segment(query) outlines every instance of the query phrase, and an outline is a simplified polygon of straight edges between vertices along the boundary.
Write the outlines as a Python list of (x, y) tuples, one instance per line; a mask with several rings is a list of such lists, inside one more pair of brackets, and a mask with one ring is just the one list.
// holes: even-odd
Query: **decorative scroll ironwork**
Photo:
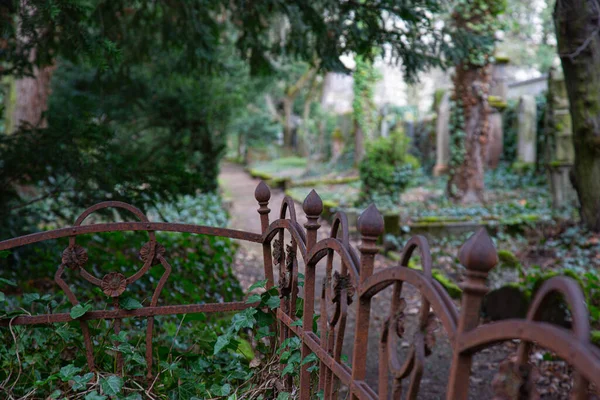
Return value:
[[(112, 301), (112, 309), (90, 311), (78, 319), (84, 336), (89, 369), (94, 369), (93, 349), (88, 326), (89, 320), (114, 319), (114, 330), (118, 333), (122, 318), (147, 317), (146, 347), (147, 375), (152, 376), (152, 340), (154, 316), (187, 313), (237, 311), (252, 306), (243, 302), (158, 306), (158, 300), (172, 269), (166, 258), (166, 249), (156, 241), (155, 231), (183, 232), (228, 237), (262, 245), (265, 278), (269, 289), (275, 286), (274, 269), (278, 268), (281, 305), (276, 312), (280, 331), (279, 341), (296, 335), (302, 341), (302, 358), (314, 353), (319, 359), (318, 383), (304, 364), (300, 373), (299, 398), (307, 400), (317, 391), (321, 391), (325, 399), (338, 398), (340, 385), (347, 387), (351, 399), (401, 398), (404, 379), (408, 380), (406, 398), (417, 399), (426, 358), (434, 348), (437, 328), (443, 327), (454, 351), (446, 399), (467, 400), (473, 355), (485, 348), (507, 340), (520, 340), (516, 358), (501, 364), (492, 385), (498, 399), (526, 398), (535, 399), (535, 371), (527, 363), (532, 344), (548, 349), (571, 365), (574, 371), (573, 399), (586, 399), (590, 384), (600, 388), (600, 351), (590, 343), (590, 327), (583, 294), (575, 281), (564, 277), (554, 277), (545, 282), (535, 295), (527, 318), (480, 325), (479, 315), (482, 299), (487, 292), (486, 277), (497, 262), (497, 252), (485, 230), (478, 231), (464, 244), (459, 253), (459, 260), (466, 269), (460, 310), (431, 274), (433, 263), (426, 238), (415, 236), (406, 243), (399, 265), (374, 271), (374, 260), (378, 250), (377, 239), (383, 232), (383, 218), (372, 205), (359, 217), (360, 246), (351, 245), (347, 218), (342, 212), (334, 215), (329, 237), (317, 241), (319, 219), (324, 204), (313, 190), (302, 204), (307, 220), (303, 227), (297, 222), (294, 202), (288, 196), (283, 199), (278, 219), (269, 222), (271, 190), (261, 181), (255, 192), (261, 224), (261, 233), (193, 225), (150, 222), (141, 211), (130, 205), (118, 202), (104, 202), (89, 208), (69, 227), (7, 240), (0, 242), (0, 251), (52, 239), (69, 237), (69, 246), (64, 250), (54, 279), (74, 306), (79, 301), (63, 277), (66, 268), (78, 272), (83, 279), (100, 288)], [(141, 267), (129, 277), (114, 271), (97, 278), (85, 269), (89, 254), (75, 242), (78, 235), (112, 231), (146, 231), (150, 240), (139, 251)], [(379, 378), (377, 392), (366, 384), (371, 299), (389, 287), (393, 288), (391, 302), (379, 341)], [(152, 266), (160, 266), (164, 271), (154, 289), (149, 305), (135, 310), (120, 309), (119, 299), (131, 284), (146, 274)], [(539, 310), (545, 298), (554, 293), (562, 294), (571, 311), (573, 331), (539, 321)], [(401, 293), (405, 283), (415, 287), (421, 295), (417, 318), (417, 330), (411, 339), (406, 337), (406, 302)], [(92, 212), (108, 207), (117, 207), (133, 213), (140, 221), (81, 225)], [(46, 324), (73, 321), (69, 314), (20, 315), (9, 321), (12, 325)], [(299, 294), (298, 259), (304, 264), (303, 311), (301, 322), (296, 316), (296, 304)], [(344, 340), (348, 329), (353, 329), (352, 365), (348, 365), (341, 359)], [(326, 257), (325, 272), (320, 293), (316, 293), (318, 263)], [(398, 339), (412, 341), (403, 362), (398, 356)], [(407, 267), (414, 251), (419, 251), (422, 272)], [(312, 331), (317, 295), (319, 300), (318, 334)], [(355, 307), (354, 326), (348, 326), (349, 306)], [(123, 356), (117, 352), (118, 370), (123, 370)], [(9, 320), (0, 320), (0, 326), (8, 326)], [(284, 386), (289, 389), (292, 383), (288, 378)], [(289, 244), (284, 244), (284, 234), (289, 236)]]

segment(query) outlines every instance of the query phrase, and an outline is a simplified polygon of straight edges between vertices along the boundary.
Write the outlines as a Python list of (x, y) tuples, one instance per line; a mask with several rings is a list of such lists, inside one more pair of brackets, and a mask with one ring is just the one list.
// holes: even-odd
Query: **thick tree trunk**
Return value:
[(456, 68), (454, 79), (454, 102), (451, 119), (451, 125), (464, 126), (464, 130), (451, 127), (450, 148), (450, 177), (447, 190), (453, 200), (463, 203), (484, 202), (484, 169), (487, 146), (489, 139), (489, 109), (488, 100), (490, 77), (490, 66), (481, 67), (459, 64)]
[(582, 222), (590, 230), (600, 232), (600, 24), (600, 5), (596, 1), (582, 0), (558, 0), (555, 7), (554, 16), (558, 46), (568, 94), (573, 128), (573, 141), (575, 154), (573, 174), (573, 182), (579, 198)]
[(55, 66), (48, 66), (40, 69), (36, 67), (33, 71), (33, 77), (24, 77), (15, 81), (16, 98), (16, 102), (13, 113), (11, 117), (11, 126), (16, 129), (23, 125), (34, 127), (43, 128), (47, 127), (47, 121), (44, 115), (48, 107), (48, 100), (50, 93), (50, 83)]

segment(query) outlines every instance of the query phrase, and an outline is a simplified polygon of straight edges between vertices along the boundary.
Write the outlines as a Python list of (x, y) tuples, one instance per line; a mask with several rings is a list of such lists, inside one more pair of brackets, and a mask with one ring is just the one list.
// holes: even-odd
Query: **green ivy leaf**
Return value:
[(65, 382), (69, 380), (74, 376), (81, 371), (81, 368), (77, 367), (72, 364), (65, 365), (67, 366), (62, 367), (58, 375)]
[(62, 391), (58, 389), (53, 392), (52, 393), (49, 397), (51, 399), (55, 399), (59, 398), (59, 397), (62, 393)]
[(125, 297), (127, 298), (120, 299), (119, 303), (121, 307), (122, 308), (126, 310), (133, 310), (141, 308), (143, 308), (143, 305), (137, 300), (130, 297)]
[(71, 318), (76, 319), (80, 318), (82, 316), (92, 309), (92, 306), (88, 304), (82, 304), (80, 303), (71, 308), (70, 314)]
[(3, 283), (10, 286), (16, 287), (17, 285), (15, 281), (6, 279), (4, 278), (0, 278), (0, 283)]
[(6, 297), (4, 293), (2, 292), (0, 292), (0, 302), (4, 302), (6, 299)]
[(27, 306), (38, 300), (40, 300), (40, 295), (37, 293), (27, 293), (23, 294), (23, 304)]
[(280, 300), (278, 296), (270, 296), (266, 301), (265, 303), (267, 307), (271, 309), (275, 309), (279, 307), (280, 305)]
[(125, 331), (120, 331), (118, 335), (112, 334), (110, 335), (111, 339), (111, 340), (123, 343), (127, 341), (127, 332)]
[(298, 326), (298, 327), (302, 326), (303, 322), (303, 321), (299, 319), (297, 320), (296, 320), (289, 325), (294, 326)]
[(295, 368), (294, 364), (289, 364), (283, 369), (282, 373), (282, 377), (284, 377), (289, 374), (291, 375), (295, 373)]
[(91, 373), (88, 373), (83, 376), (77, 375), (72, 378), (73, 382), (72, 387), (73, 390), (78, 391), (86, 388), (88, 382), (94, 377), (94, 373), (90, 372)]
[(258, 281), (251, 285), (247, 292), (249, 292), (255, 289), (261, 288), (265, 288), (266, 285), (268, 281), (267, 279), (259, 281)]
[(230, 384), (225, 384), (221, 386), (216, 384), (213, 384), (210, 389), (210, 391), (213, 395), (222, 396), (228, 396), (231, 392), (232, 388)]
[(106, 400), (107, 398), (107, 396), (101, 395), (96, 391), (92, 391), (85, 396), (85, 400)]
[(253, 308), (249, 308), (234, 315), (231, 322), (231, 328), (234, 332), (238, 332), (244, 328), (253, 328), (256, 321), (254, 316), (257, 312), (257, 310)]
[(278, 395), (276, 400), (289, 400), (290, 398), (290, 393), (286, 392), (280, 392)]
[(254, 294), (250, 296), (249, 296), (246, 301), (247, 304), (251, 304), (253, 303), (260, 302), (261, 300), (261, 296), (258, 294)]
[(232, 339), (231, 334), (227, 333), (218, 337), (214, 347), (214, 351), (213, 354), (215, 355), (217, 354), (230, 343)]
[(123, 384), (123, 379), (115, 375), (111, 375), (106, 378), (100, 378), (100, 385), (103, 393), (109, 396), (113, 396), (117, 395), (121, 391)]
[[(0, 251), (0, 258), (2, 258), (3, 259), (8, 257), (11, 253), (11, 252), (7, 250), (2, 250), (4, 251)], [(1, 277), (0, 279), (2, 279)]]
[(317, 355), (314, 353), (312, 353), (305, 357), (301, 364), (301, 365), (305, 365), (309, 363), (311, 363), (317, 361), (318, 359)]

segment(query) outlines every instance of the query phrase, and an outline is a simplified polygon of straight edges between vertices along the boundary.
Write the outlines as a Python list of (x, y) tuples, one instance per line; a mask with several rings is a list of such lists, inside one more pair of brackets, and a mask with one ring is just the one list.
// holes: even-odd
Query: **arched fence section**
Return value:
[[(590, 326), (584, 297), (577, 282), (565, 277), (553, 277), (538, 289), (526, 319), (480, 324), (481, 303), (488, 290), (486, 279), (499, 260), (491, 239), (483, 228), (471, 236), (460, 249), (459, 259), (465, 270), (461, 303), (457, 305), (432, 275), (434, 264), (426, 237), (416, 236), (407, 241), (397, 266), (375, 269), (375, 258), (379, 249), (377, 242), (384, 229), (383, 217), (372, 204), (358, 219), (359, 245), (352, 245), (347, 217), (341, 212), (334, 216), (330, 232), (319, 240), (320, 218), (324, 205), (315, 191), (309, 193), (302, 206), (307, 221), (301, 225), (292, 198), (284, 198), (277, 217), (271, 221), (270, 190), (262, 181), (255, 190), (261, 227), (260, 233), (178, 223), (153, 223), (137, 208), (121, 202), (102, 202), (86, 210), (71, 227), (37, 233), (0, 242), (0, 251), (53, 239), (68, 238), (69, 242), (60, 259), (54, 280), (73, 305), (80, 304), (63, 272), (73, 270), (91, 284), (100, 288), (112, 300), (111, 309), (90, 311), (78, 319), (84, 339), (88, 368), (94, 370), (93, 342), (90, 337), (88, 322), (94, 320), (114, 320), (113, 328), (118, 335), (123, 318), (139, 317), (148, 319), (146, 330), (146, 354), (147, 376), (153, 377), (152, 341), (155, 316), (165, 315), (238, 311), (256, 305), (239, 302), (204, 304), (158, 305), (161, 294), (172, 270), (167, 251), (157, 240), (155, 232), (166, 231), (225, 237), (250, 242), (262, 247), (264, 273), (268, 288), (278, 287), (281, 307), (276, 309), (278, 342), (297, 336), (302, 343), (301, 356), (307, 359), (313, 352), (319, 364), (318, 374), (312, 374), (307, 364), (302, 363), (298, 383), (286, 377), (285, 387), (291, 390), (296, 383), (300, 399), (307, 400), (317, 396), (326, 399), (337, 399), (343, 392), (353, 399), (417, 399), (427, 358), (435, 344), (434, 333), (440, 325), (448, 337), (453, 353), (447, 387), (447, 400), (467, 400), (473, 355), (497, 343), (516, 339), (520, 341), (516, 359), (501, 368), (517, 377), (513, 399), (537, 398), (527, 362), (532, 345), (547, 348), (574, 368), (572, 399), (587, 399), (590, 386), (600, 387), (600, 352), (590, 341)], [(146, 231), (149, 239), (140, 250), (140, 267), (129, 277), (115, 271), (95, 277), (86, 268), (88, 252), (77, 243), (77, 237), (85, 234), (115, 231)], [(163, 271), (152, 293), (149, 305), (133, 310), (120, 308), (119, 298), (130, 284), (141, 278), (154, 266), (161, 266)], [(405, 337), (404, 323), (406, 302), (402, 296), (405, 284), (413, 286), (421, 296), (416, 330), (403, 360), (398, 353), (399, 341)], [(561, 294), (569, 308), (572, 321), (572, 330), (540, 321), (538, 314), (544, 299), (551, 294)], [(0, 326), (50, 324), (74, 321), (68, 313), (51, 313), (40, 315), (26, 315), (0, 320)], [(139, 221), (81, 225), (89, 215), (103, 208), (118, 208), (132, 213)], [(369, 332), (371, 317), (371, 300), (391, 286), (391, 297), (381, 332)], [(378, 337), (378, 383), (372, 387), (366, 383), (368, 346), (374, 334)], [(352, 351), (350, 361), (343, 359), (342, 350), (349, 340)], [(409, 261), (418, 254), (422, 270), (409, 268)], [(117, 369), (123, 371), (123, 355), (116, 352)], [(302, 300), (301, 317), (296, 306)]]

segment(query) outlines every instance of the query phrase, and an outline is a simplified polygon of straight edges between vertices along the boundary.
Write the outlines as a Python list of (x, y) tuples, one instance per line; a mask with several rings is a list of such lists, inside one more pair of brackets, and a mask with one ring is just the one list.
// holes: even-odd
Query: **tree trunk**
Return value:
[(461, 203), (484, 202), (484, 167), (489, 136), (489, 123), (488, 119), (489, 111), (488, 99), (490, 78), (490, 66), (479, 67), (470, 65), (460, 64), (456, 68), (454, 79), (454, 92), (453, 105), (451, 113), (450, 162), (450, 176), (447, 189), (449, 196), (454, 200)]
[(300, 91), (316, 72), (316, 68), (309, 68), (293, 85), (287, 88), (283, 101), (284, 117), (283, 115), (284, 127), (284, 151), (290, 154), (296, 153), (297, 138), (296, 138), (292, 119), (293, 113), (293, 105), (296, 98)]
[(600, 233), (600, 49), (599, 20), (600, 6), (597, 2), (584, 0), (558, 0), (555, 7), (554, 16), (559, 55), (561, 59), (570, 106), (570, 111), (573, 127), (573, 141), (575, 154), (573, 174), (574, 186), (579, 196), (581, 218), (585, 227)]
[(290, 154), (294, 152), (294, 143), (292, 117), (293, 109), (293, 105), (295, 97), (287, 96), (283, 98), (283, 138), (284, 150)]
[(43, 128), (47, 127), (47, 121), (44, 114), (47, 110), (50, 91), (50, 81), (55, 68), (54, 66), (48, 66), (40, 69), (36, 67), (33, 72), (33, 77), (24, 77), (15, 81), (16, 97), (16, 102), (11, 120), (11, 126), (16, 129), (23, 125), (27, 125), (33, 127)]

